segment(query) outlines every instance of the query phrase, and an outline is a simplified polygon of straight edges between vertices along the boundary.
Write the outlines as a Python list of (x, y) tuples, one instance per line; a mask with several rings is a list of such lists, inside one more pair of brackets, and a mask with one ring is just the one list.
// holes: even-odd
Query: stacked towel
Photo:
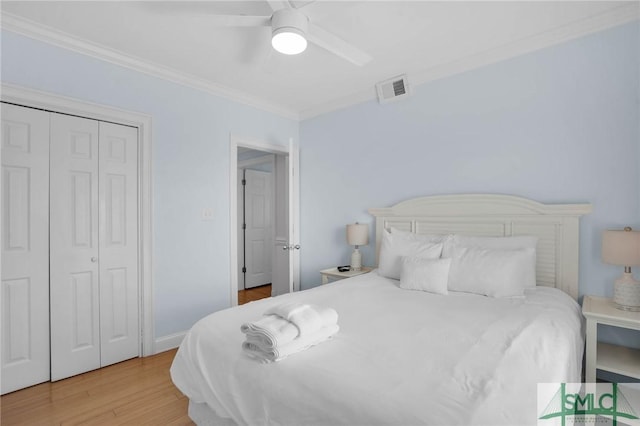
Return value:
[(254, 322), (246, 323), (241, 326), (241, 331), (246, 334), (246, 339), (242, 346), (243, 350), (250, 356), (265, 362), (273, 362), (278, 361), (292, 354), (299, 352), (324, 341), (330, 338), (339, 331), (337, 323), (338, 317), (337, 312), (333, 309), (304, 304), (284, 303), (271, 308), (265, 312), (264, 317)]
[(324, 327), (330, 325), (337, 323), (338, 316), (336, 311), (331, 308), (325, 308), (312, 305), (289, 303), (284, 303), (273, 307), (266, 311), (264, 315), (275, 315), (288, 321), (298, 328), (299, 334), (302, 338), (306, 335), (314, 333)]
[(274, 347), (286, 344), (294, 340), (299, 334), (298, 328), (289, 321), (278, 316), (274, 315), (267, 315), (259, 320), (249, 323), (243, 324), (240, 330), (248, 336), (246, 337), (251, 337), (259, 341), (261, 345), (268, 347)]
[(285, 358), (290, 355), (305, 350), (330, 338), (339, 331), (339, 326), (336, 324), (322, 328), (314, 333), (310, 334), (305, 337), (297, 338), (287, 344), (270, 348), (260, 345), (259, 341), (250, 339), (248, 335), (242, 346), (243, 350), (250, 356), (259, 360), (267, 362), (275, 362)]

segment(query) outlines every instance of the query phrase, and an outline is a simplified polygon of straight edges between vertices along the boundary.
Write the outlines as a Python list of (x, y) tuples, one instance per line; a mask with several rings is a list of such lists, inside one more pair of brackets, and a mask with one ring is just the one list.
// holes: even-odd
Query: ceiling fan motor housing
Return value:
[(308, 30), (308, 17), (301, 12), (293, 8), (291, 9), (282, 9), (278, 10), (273, 13), (271, 22), (272, 28), (272, 35), (284, 31), (301, 32), (304, 37)]

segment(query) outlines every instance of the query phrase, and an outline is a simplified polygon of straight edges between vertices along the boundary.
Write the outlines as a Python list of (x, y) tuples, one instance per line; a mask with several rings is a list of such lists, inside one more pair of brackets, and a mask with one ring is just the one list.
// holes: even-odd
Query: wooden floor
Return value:
[[(53, 383), (48, 382), (2, 396), (0, 400), (0, 426), (19, 425), (194, 425), (187, 415), (188, 400), (171, 382), (169, 369), (176, 351), (175, 349), (154, 356), (130, 360)], [(271, 296), (271, 284), (238, 292), (238, 303), (242, 304)]]
[(253, 301), (269, 297), (271, 297), (271, 284), (267, 284), (262, 286), (256, 287), (250, 289), (238, 291), (238, 304), (241, 305)]
[(193, 425), (187, 414), (188, 401), (170, 380), (169, 369), (176, 350), (171, 350), (154, 356), (134, 359), (53, 383), (45, 383), (5, 395), (0, 398), (0, 422), (1, 426), (19, 425)]

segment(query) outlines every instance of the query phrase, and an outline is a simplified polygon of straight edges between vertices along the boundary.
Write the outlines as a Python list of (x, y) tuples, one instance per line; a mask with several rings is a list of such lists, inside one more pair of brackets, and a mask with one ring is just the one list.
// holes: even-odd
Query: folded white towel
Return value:
[(298, 328), (300, 337), (314, 333), (324, 327), (337, 324), (338, 318), (338, 314), (334, 309), (312, 305), (293, 303), (283, 303), (266, 310), (265, 315), (276, 315), (291, 322)]
[(292, 302), (286, 303), (281, 303), (277, 305), (273, 306), (265, 311), (264, 315), (277, 315), (285, 319), (289, 320), (295, 314), (302, 310), (308, 309), (309, 305), (300, 303)]
[(277, 315), (280, 317), (290, 321), (292, 316), (293, 316), (301, 311), (310, 308), (306, 303), (286, 302), (288, 303), (281, 303), (277, 305), (271, 307), (264, 312), (264, 315)]
[(274, 362), (279, 361), (293, 354), (300, 352), (325, 341), (329, 339), (339, 331), (339, 327), (336, 323), (322, 328), (312, 333), (305, 336), (301, 336), (286, 344), (280, 346), (268, 348), (262, 346), (248, 335), (246, 341), (242, 343), (242, 348), (245, 353), (251, 357), (259, 360), (263, 362)]
[(241, 332), (260, 340), (264, 347), (274, 347), (286, 344), (294, 340), (299, 335), (299, 331), (297, 327), (289, 321), (276, 315), (268, 315), (256, 321), (247, 323), (241, 325)]

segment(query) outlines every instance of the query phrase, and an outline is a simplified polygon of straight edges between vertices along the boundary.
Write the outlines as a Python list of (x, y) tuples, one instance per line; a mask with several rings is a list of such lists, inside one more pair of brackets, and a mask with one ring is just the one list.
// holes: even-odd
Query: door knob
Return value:
[(98, 261), (98, 258), (96, 257), (92, 257), (91, 259), (91, 263), (92, 262), (94, 263)]
[(293, 249), (299, 250), (301, 246), (299, 244), (293, 245), (292, 244), (286, 245), (286, 243), (283, 247), (283, 250), (295, 250)]

